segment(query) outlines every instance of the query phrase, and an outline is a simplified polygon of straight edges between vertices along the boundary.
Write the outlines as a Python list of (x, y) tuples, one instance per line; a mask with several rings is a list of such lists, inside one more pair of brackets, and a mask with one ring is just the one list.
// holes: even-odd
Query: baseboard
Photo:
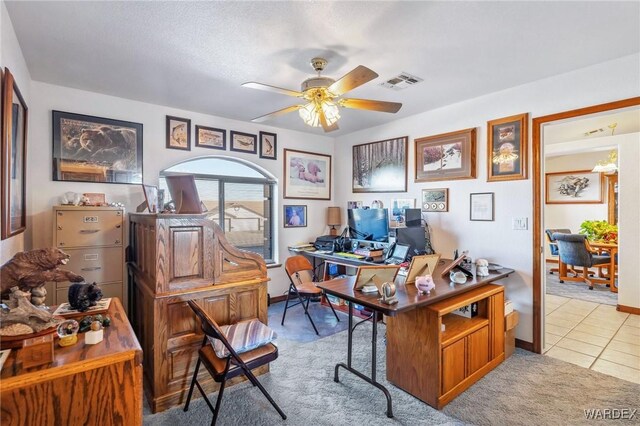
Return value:
[(274, 303), (276, 303), (287, 300), (286, 299), (286, 293), (285, 295), (275, 296), (270, 298), (270, 302), (273, 304)]
[(533, 343), (521, 340), (521, 339), (516, 338), (515, 341), (515, 346), (522, 349), (526, 350), (530, 352), (534, 352), (534, 348)]
[(628, 313), (636, 315), (640, 315), (640, 308), (632, 307), (618, 304), (616, 308), (616, 310), (621, 312)]

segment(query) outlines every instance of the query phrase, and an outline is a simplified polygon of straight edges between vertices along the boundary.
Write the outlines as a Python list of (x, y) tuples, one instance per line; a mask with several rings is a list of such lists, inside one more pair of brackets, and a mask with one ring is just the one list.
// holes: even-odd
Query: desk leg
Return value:
[(387, 417), (393, 418), (392, 399), (390, 394), (384, 386), (376, 381), (376, 375), (377, 365), (376, 361), (377, 351), (377, 321), (375, 321), (375, 311), (374, 315), (372, 337), (371, 377), (368, 377), (352, 367), (352, 356), (353, 334), (354, 329), (353, 324), (353, 303), (349, 301), (348, 342), (347, 365), (340, 363), (336, 364), (334, 374), (334, 381), (339, 383), (339, 368), (341, 367), (350, 372), (381, 390), (385, 395), (387, 402)]

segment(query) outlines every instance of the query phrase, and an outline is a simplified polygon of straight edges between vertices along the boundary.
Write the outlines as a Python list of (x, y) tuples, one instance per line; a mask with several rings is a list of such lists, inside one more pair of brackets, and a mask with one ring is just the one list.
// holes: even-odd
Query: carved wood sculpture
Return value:
[(57, 268), (61, 265), (65, 265), (69, 260), (70, 256), (56, 248), (46, 248), (17, 253), (13, 258), (3, 265), (0, 270), (1, 298), (6, 298), (9, 294), (11, 289), (16, 286), (22, 290), (31, 293), (31, 302), (35, 305), (40, 305), (44, 303), (46, 291), (43, 285), (47, 282), (84, 282), (84, 277), (68, 271)]
[[(51, 312), (47, 310), (35, 307), (29, 300), (31, 296), (29, 292), (21, 291), (18, 287), (14, 287), (10, 290), (9, 299), (5, 302), (9, 309), (4, 309), (0, 310), (0, 336), (10, 336), (26, 334), (37, 332), (56, 326), (61, 320), (54, 318)], [(16, 324), (26, 325), (28, 327), (20, 326), (13, 326)]]

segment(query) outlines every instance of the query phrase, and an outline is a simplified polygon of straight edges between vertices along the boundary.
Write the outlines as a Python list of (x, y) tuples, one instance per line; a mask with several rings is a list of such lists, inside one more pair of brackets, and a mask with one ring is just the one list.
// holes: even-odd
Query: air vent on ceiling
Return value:
[(418, 83), (423, 81), (423, 79), (408, 73), (403, 72), (396, 76), (380, 84), (384, 87), (389, 88), (395, 90), (401, 90)]

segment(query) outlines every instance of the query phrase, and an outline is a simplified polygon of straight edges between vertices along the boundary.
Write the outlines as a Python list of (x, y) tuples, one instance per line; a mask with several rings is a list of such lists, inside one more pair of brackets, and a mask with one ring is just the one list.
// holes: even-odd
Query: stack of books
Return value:
[(381, 249), (363, 248), (359, 248), (354, 251), (354, 254), (361, 255), (366, 257), (370, 257), (374, 258), (383, 256), (384, 251)]

